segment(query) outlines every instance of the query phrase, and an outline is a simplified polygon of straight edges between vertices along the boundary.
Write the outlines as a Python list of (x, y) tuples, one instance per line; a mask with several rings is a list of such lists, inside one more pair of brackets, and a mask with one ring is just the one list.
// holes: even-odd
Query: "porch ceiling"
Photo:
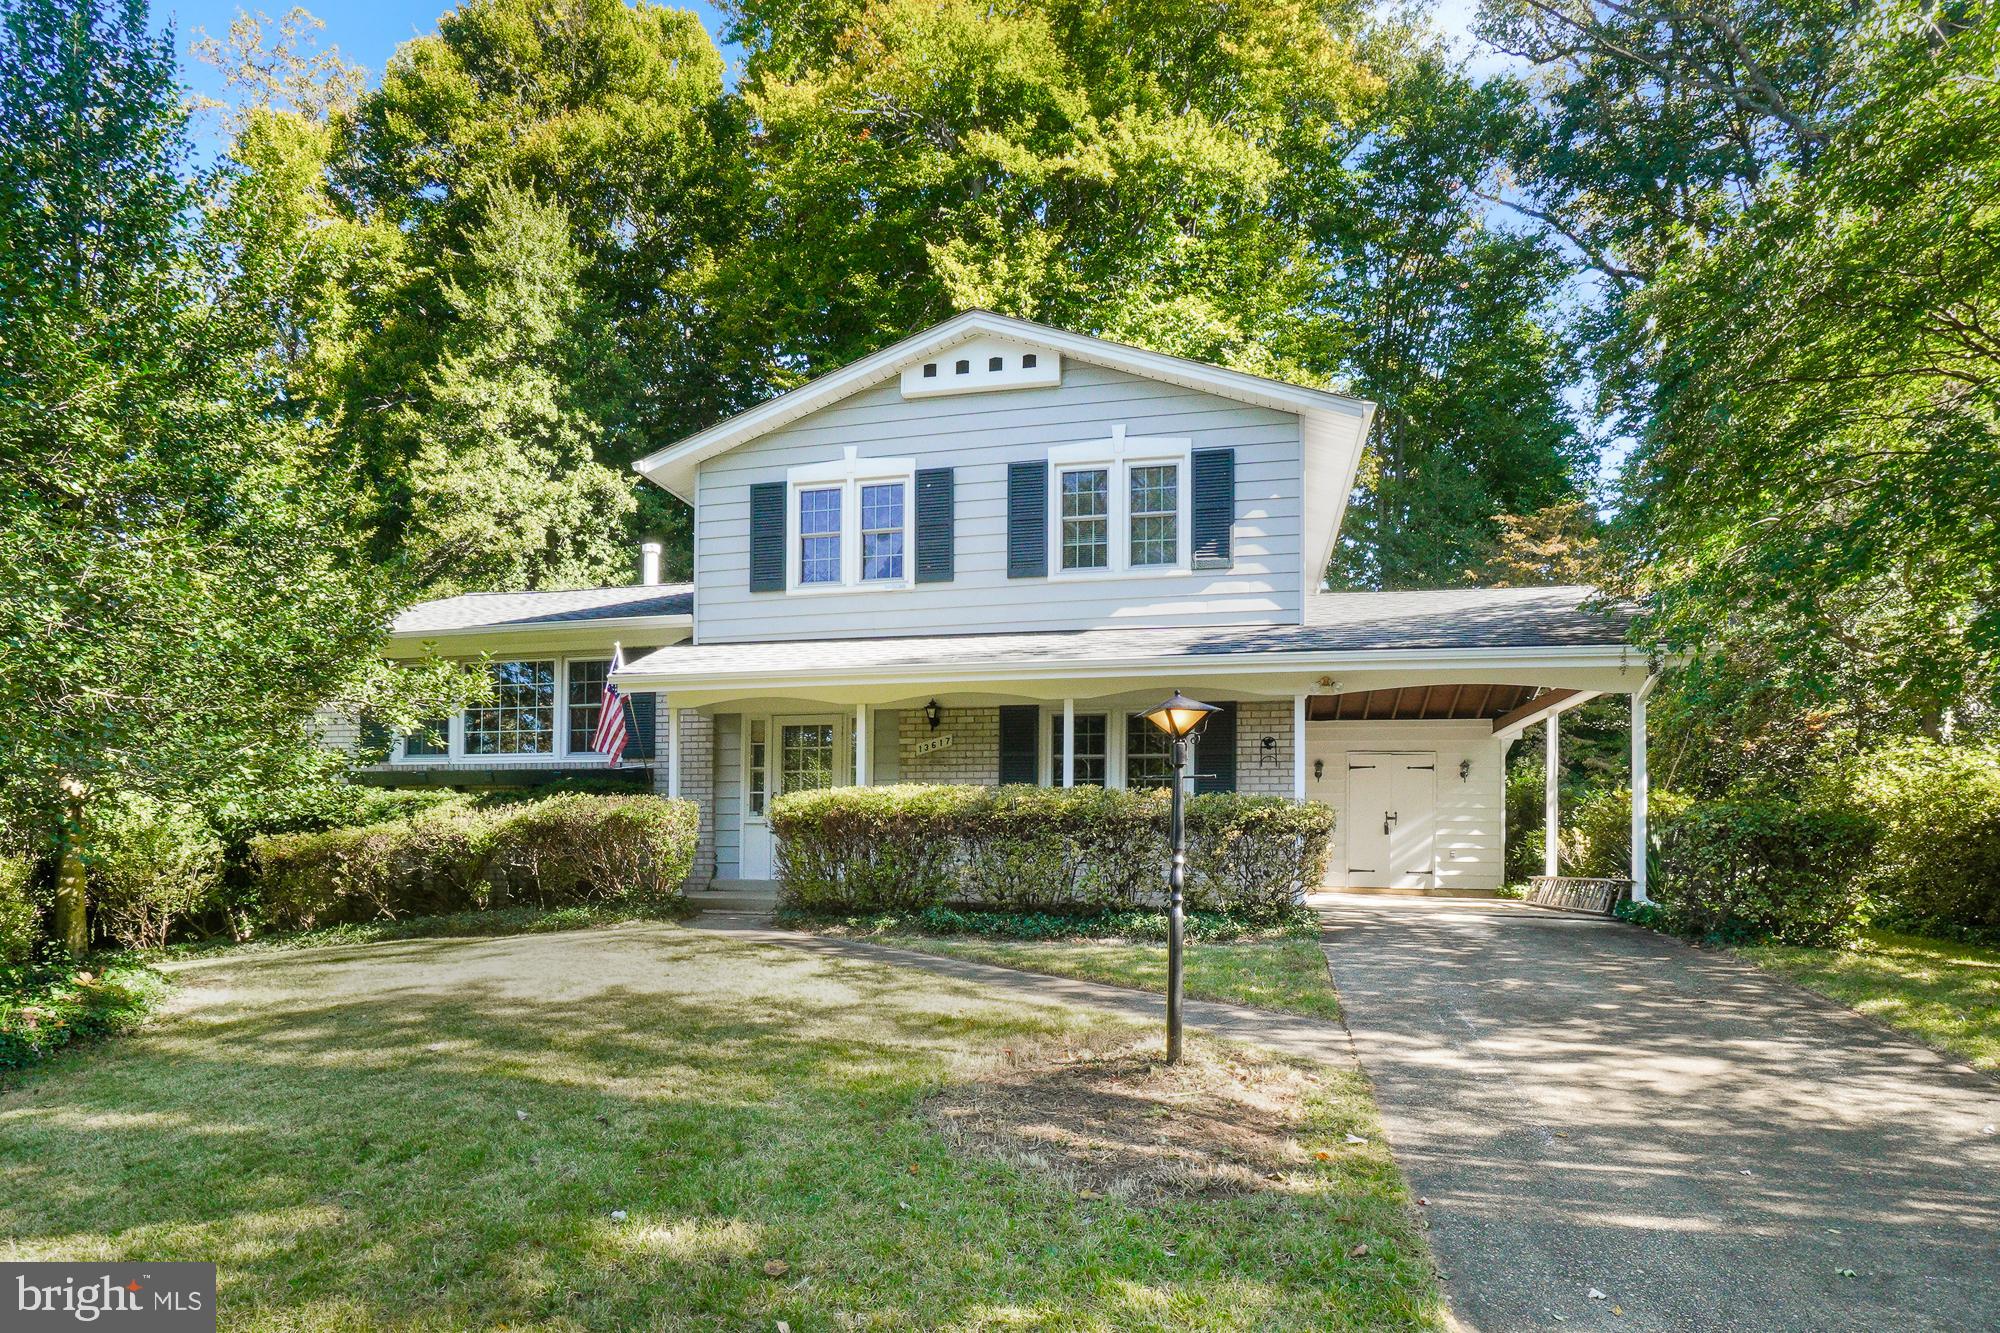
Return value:
[(1536, 686), (1492, 683), (1461, 683), (1418, 685), (1310, 696), (1307, 705), (1308, 721), (1355, 721), (1496, 719), (1522, 705), (1539, 692)]

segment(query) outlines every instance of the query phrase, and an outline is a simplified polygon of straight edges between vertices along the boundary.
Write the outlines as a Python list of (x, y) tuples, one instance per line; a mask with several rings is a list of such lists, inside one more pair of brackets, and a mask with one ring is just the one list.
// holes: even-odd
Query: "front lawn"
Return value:
[[(1316, 940), (1284, 937), (1236, 942), (1192, 942), (1186, 948), (1184, 986), (1188, 998), (1223, 1001), (1335, 1020), (1340, 1017), (1339, 999), (1330, 979), (1327, 961)], [(1166, 985), (1166, 949), (1164, 944), (1110, 940), (1016, 941), (981, 938), (887, 935), (870, 937), (872, 942), (1026, 970), (1165, 993)]]
[[(407, 941), (168, 964), (180, 983), (160, 1019), (126, 1041), (56, 1058), (0, 1096), (0, 1259), (217, 1260), (224, 1324), (232, 1329), (539, 1328), (846, 1328), (1267, 1329), (1437, 1327), (1442, 1315), (1429, 1257), (1359, 1074), (1349, 1069), (1268, 1073), (1268, 1063), (1198, 1042), (1199, 1069), (1164, 1083), (1132, 1049), (1153, 1034), (1117, 1019), (991, 993), (927, 974), (793, 951), (654, 922), (597, 930), (500, 939)], [(1234, 1116), (1236, 1138), (1271, 1156), (1228, 1178), (1157, 1154), (1166, 1132), (1121, 1145), (1159, 1168), (1154, 1184), (1128, 1196), (1105, 1177), (1096, 1118), (1073, 1118), (1075, 1170), (1056, 1149), (1023, 1144), (1044, 1101), (1074, 1087), (1128, 1107), (1123, 1124)], [(1256, 1111), (1285, 1086), (1301, 1100), (1276, 1123)], [(1177, 1140), (1197, 1157), (1207, 1134)]]
[(1930, 1045), (1957, 1054), (1981, 1070), (2000, 1071), (2000, 948), (1974, 946), (1884, 931), (1872, 931), (1854, 949), (1834, 950), (1776, 946), (1745, 947), (1742, 954), (1858, 1011), (1916, 1035)]

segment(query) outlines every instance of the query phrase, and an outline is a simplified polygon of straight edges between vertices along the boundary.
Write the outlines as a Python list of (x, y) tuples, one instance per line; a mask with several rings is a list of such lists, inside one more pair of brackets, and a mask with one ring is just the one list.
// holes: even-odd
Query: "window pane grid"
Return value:
[(1135, 714), (1127, 719), (1126, 787), (1131, 789), (1168, 788), (1172, 783), (1171, 742), (1165, 732), (1141, 715)]
[(493, 692), (491, 704), (467, 709), (465, 724), (465, 753), (479, 755), (546, 754), (554, 753), (555, 717), (555, 660), (502, 661), (491, 665)]
[(1062, 568), (1067, 569), (1107, 568), (1109, 549), (1109, 475), (1106, 469), (1086, 469), (1064, 472), (1061, 476), (1061, 526)]
[(604, 690), (610, 667), (609, 659), (593, 660), (571, 660), (568, 665), (567, 709), (568, 717), (568, 751), (572, 754), (590, 753), (595, 749), (595, 734), (601, 715)]
[(815, 790), (832, 787), (834, 777), (834, 727), (829, 724), (787, 724), (782, 727), (780, 739), (781, 791)]
[(415, 729), (404, 737), (404, 757), (447, 757), (449, 753), (449, 718), (422, 719)]
[(748, 799), (750, 814), (760, 816), (765, 812), (767, 786), (766, 724), (761, 720), (754, 720), (750, 723)]
[(840, 534), (842, 487), (803, 490), (798, 493), (799, 507), (800, 565), (799, 580), (801, 584), (838, 583), (841, 579)]
[[(1107, 781), (1108, 765), (1107, 759), (1108, 719), (1105, 714), (1076, 714), (1073, 720), (1076, 743), (1076, 755), (1073, 773), (1074, 785), (1104, 787)], [(1052, 717), (1051, 782), (1055, 787), (1062, 784), (1063, 758), (1063, 720), (1059, 714)]]
[(863, 484), (860, 493), (862, 557), (862, 579), (867, 580), (900, 580), (904, 573), (904, 488), (901, 483)]
[(1131, 525), (1130, 536), (1130, 559), (1133, 566), (1173, 565), (1178, 560), (1178, 467), (1172, 464), (1136, 466), (1130, 470), (1129, 483)]

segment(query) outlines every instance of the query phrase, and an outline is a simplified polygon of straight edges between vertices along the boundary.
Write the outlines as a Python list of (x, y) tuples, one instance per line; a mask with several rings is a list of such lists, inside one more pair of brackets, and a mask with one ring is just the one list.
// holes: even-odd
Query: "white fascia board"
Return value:
[(1354, 420), (1365, 430), (1374, 410), (1373, 403), (1327, 391), (1283, 382), (973, 309), (686, 438), (634, 463), (633, 469), (682, 499), (693, 502), (695, 470), (702, 461), (737, 447), (805, 415), (901, 373), (904, 368), (979, 334), (1028, 342), (1087, 362), (1277, 410)]
[(1539, 724), (1549, 718), (1558, 716), (1601, 696), (1603, 691), (1578, 690), (1526, 715), (1507, 727), (1493, 731), (1493, 739), (1508, 741), (1518, 738), (1528, 727)]
[(389, 657), (412, 658), (428, 656), (427, 645), (448, 643), (450, 652), (478, 651), (482, 645), (503, 651), (587, 648), (600, 641), (606, 649), (624, 632), (669, 635), (677, 642), (692, 633), (692, 617), (651, 615), (593, 619), (579, 622), (545, 622), (497, 626), (476, 626), (392, 633), (385, 651)]
[(614, 674), (619, 683), (636, 689), (710, 689), (735, 685), (769, 692), (795, 688), (823, 689), (913, 683), (996, 683), (1058, 679), (1084, 681), (1200, 674), (1283, 675), (1406, 669), (1431, 674), (1456, 669), (1493, 672), (1531, 672), (1539, 670), (1630, 669), (1635, 661), (1626, 650), (1596, 646), (1565, 646), (1534, 649), (1420, 649), (1371, 652), (1262, 652), (1239, 654), (1181, 654), (1026, 665), (998, 665), (974, 661), (925, 665), (895, 664), (847, 670), (774, 672), (751, 669), (702, 673), (640, 672), (630, 663)]

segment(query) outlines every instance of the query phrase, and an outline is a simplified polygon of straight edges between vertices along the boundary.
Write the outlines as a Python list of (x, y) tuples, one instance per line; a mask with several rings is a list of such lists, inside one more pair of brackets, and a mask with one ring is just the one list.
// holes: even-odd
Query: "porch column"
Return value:
[(854, 717), (854, 735), (855, 785), (862, 787), (872, 786), (870, 743), (870, 716), (868, 706), (864, 703), (856, 703)]
[(1063, 761), (1060, 784), (1064, 789), (1074, 787), (1075, 767), (1075, 702), (1073, 696), (1063, 699), (1062, 734)]
[(1647, 700), (1657, 678), (1650, 675), (1645, 683), (1631, 695), (1630, 741), (1631, 747), (1631, 852), (1630, 875), (1632, 883), (1632, 898), (1635, 903), (1649, 902), (1647, 873), (1649, 785), (1647, 724)]
[(1301, 693), (1295, 695), (1293, 713), (1293, 800), (1303, 802), (1306, 798), (1307, 747), (1306, 738), (1307, 694)]
[(681, 788), (680, 775), (680, 709), (669, 701), (663, 699), (662, 704), (665, 710), (667, 723), (667, 750), (665, 758), (667, 766), (667, 794), (670, 798), (679, 796)]
[(1559, 713), (1553, 712), (1546, 718), (1545, 751), (1545, 830), (1544, 875), (1552, 877), (1559, 875), (1558, 810), (1558, 778), (1560, 758)]

